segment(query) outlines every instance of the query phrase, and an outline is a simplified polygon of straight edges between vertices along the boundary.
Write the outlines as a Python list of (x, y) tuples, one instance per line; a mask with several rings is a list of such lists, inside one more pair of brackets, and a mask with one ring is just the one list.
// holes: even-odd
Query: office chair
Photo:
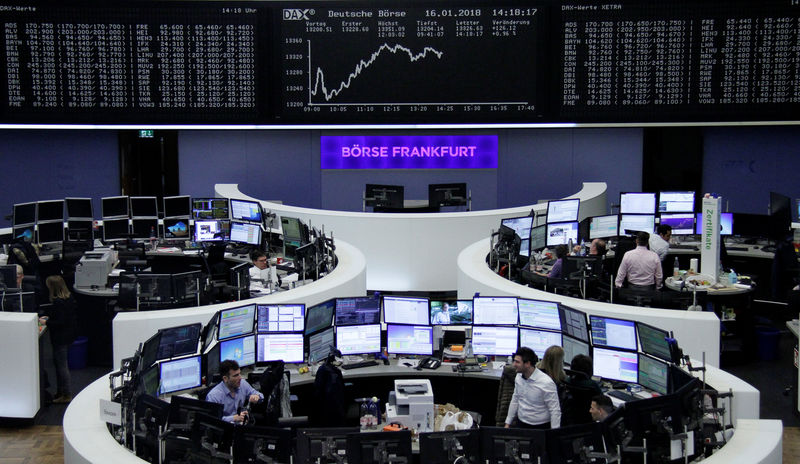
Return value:
[(118, 299), (109, 301), (109, 306), (114, 307), (114, 312), (139, 311), (139, 286), (134, 276), (132, 280), (124, 280), (119, 282)]
[(119, 267), (129, 272), (140, 272), (149, 266), (146, 259), (144, 246), (133, 245), (132, 246), (118, 250)]
[(652, 306), (656, 305), (660, 298), (658, 291), (653, 289), (646, 289), (627, 287), (624, 287), (617, 289), (618, 298), (620, 303), (642, 307), (643, 306)]

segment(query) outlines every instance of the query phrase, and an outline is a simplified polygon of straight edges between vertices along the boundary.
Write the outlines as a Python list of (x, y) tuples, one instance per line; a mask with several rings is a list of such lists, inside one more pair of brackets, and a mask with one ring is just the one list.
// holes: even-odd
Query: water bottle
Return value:
[(369, 429), (377, 429), (378, 424), (380, 415), (378, 403), (378, 398), (373, 396), (368, 406), (369, 418)]
[(732, 286), (738, 282), (738, 278), (737, 275), (733, 269), (731, 269), (729, 274), (730, 284)]
[(369, 406), (367, 402), (368, 400), (366, 397), (361, 399), (362, 401), (360, 408), (360, 428), (363, 432), (363, 430), (368, 430), (369, 426)]
[(150, 246), (152, 251), (156, 250), (157, 243), (157, 239), (155, 229), (152, 225), (151, 227), (150, 234)]
[(677, 279), (679, 276), (679, 261), (678, 256), (675, 256), (674, 260), (673, 269), (673, 277)]

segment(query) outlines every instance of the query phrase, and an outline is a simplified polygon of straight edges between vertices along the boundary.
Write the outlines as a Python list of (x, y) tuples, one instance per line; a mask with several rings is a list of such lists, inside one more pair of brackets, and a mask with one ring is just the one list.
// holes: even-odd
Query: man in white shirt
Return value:
[[(521, 428), (547, 429), (560, 427), (561, 413), (556, 384), (547, 374), (535, 368), (538, 358), (534, 351), (527, 347), (520, 347), (514, 355), (513, 366), (517, 372), (514, 391), (505, 422), (505, 428), (513, 426)], [(516, 417), (517, 423), (513, 424)]]
[(277, 288), (281, 284), (275, 268), (269, 265), (268, 259), (265, 253), (260, 250), (255, 250), (250, 253), (250, 258), (252, 261), (253, 267), (249, 269), (251, 284), (263, 287), (269, 289), (269, 283), (272, 282)]
[(663, 262), (665, 257), (669, 251), (669, 240), (671, 239), (672, 231), (672, 227), (665, 224), (663, 224), (658, 226), (656, 230), (657, 234), (651, 235), (649, 239), (649, 248), (659, 256), (659, 260)]
[(639, 232), (636, 237), (636, 248), (625, 253), (620, 264), (615, 282), (615, 287), (621, 288), (627, 279), (629, 287), (656, 289), (661, 288), (663, 283), (663, 275), (661, 263), (656, 253), (647, 249), (647, 245), (649, 240), (649, 234), (645, 232)]

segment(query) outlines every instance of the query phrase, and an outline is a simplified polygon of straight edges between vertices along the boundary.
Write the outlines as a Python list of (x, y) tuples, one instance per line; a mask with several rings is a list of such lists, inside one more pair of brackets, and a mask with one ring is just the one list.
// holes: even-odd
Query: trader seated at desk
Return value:
[(225, 360), (220, 363), (219, 370), (223, 380), (210, 390), (206, 396), (206, 401), (221, 404), (223, 405), (223, 420), (229, 422), (236, 424), (243, 424), (247, 419), (247, 411), (242, 410), (246, 403), (257, 403), (263, 400), (263, 394), (254, 389), (241, 375), (241, 370), (238, 364), (235, 360)]
[(660, 289), (663, 283), (663, 276), (661, 262), (657, 254), (647, 248), (649, 240), (650, 234), (642, 231), (637, 233), (636, 238), (636, 248), (625, 253), (620, 264), (615, 282), (616, 288), (621, 288), (627, 279), (629, 288), (650, 289)]
[(546, 274), (542, 272), (536, 272), (537, 274), (548, 277), (548, 278), (559, 279), (563, 277), (562, 274), (564, 257), (568, 255), (568, 250), (567, 246), (562, 244), (555, 247), (555, 252), (556, 260), (549, 272)]
[(251, 283), (251, 286), (262, 287), (271, 291), (270, 282), (273, 283), (273, 288), (280, 287), (282, 283), (280, 278), (277, 275), (277, 271), (275, 267), (270, 265), (266, 254), (260, 250), (255, 250), (250, 253), (250, 258), (252, 262), (253, 266), (249, 271)]

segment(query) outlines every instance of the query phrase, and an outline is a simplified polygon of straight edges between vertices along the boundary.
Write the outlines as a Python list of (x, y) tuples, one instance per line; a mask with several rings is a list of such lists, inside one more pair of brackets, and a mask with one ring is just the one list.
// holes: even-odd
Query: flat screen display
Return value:
[(659, 195), (659, 200), (658, 211), (661, 213), (694, 213), (694, 204), (695, 192), (693, 191), (678, 192), (674, 191), (662, 191)]
[(514, 325), (518, 324), (518, 313), (517, 298), (513, 297), (477, 297), (473, 299), (473, 323), (477, 325)]
[(201, 384), (202, 373), (201, 366), (201, 356), (197, 355), (191, 357), (160, 362), (160, 394), (164, 394), (199, 387)]
[(64, 221), (64, 200), (54, 200), (52, 201), (42, 201), (38, 202), (37, 221), (41, 222), (46, 221)]
[(650, 215), (624, 214), (620, 215), (619, 228), (619, 235), (626, 235), (626, 230), (637, 231), (643, 231), (650, 234), (654, 233), (655, 225), (655, 215)]
[(430, 303), (430, 314), (431, 324), (436, 325), (468, 325), (472, 324), (473, 318), (473, 300), (468, 300), (448, 301), (432, 300)]
[(595, 346), (602, 346), (636, 351), (638, 349), (635, 322), (592, 315), (590, 318), (590, 324), (592, 335), (592, 344)]
[(257, 246), (261, 244), (262, 240), (262, 230), (259, 224), (236, 222), (232, 222), (230, 232), (230, 241), (232, 242), (243, 243)]
[(163, 220), (164, 228), (164, 239), (187, 240), (190, 238), (190, 225), (188, 215), (187, 217), (171, 218), (165, 219)]
[(514, 230), (517, 236), (518, 236), (522, 239), (528, 239), (530, 234), (530, 230), (532, 225), (533, 216), (523, 216), (525, 217), (506, 218), (501, 220), (501, 225), (504, 225)]
[(127, 196), (118, 196), (116, 197), (106, 197), (101, 199), (101, 210), (103, 218), (108, 218), (129, 217), (129, 200)]
[(235, 360), (242, 367), (250, 366), (256, 363), (256, 356), (255, 335), (249, 335), (226, 340), (220, 342), (219, 357), (220, 362), (227, 360)]
[(282, 304), (278, 305), (257, 305), (258, 314), (257, 325), (257, 331), (260, 333), (277, 332), (303, 332), (305, 319), (305, 305), (301, 304)]
[(634, 352), (621, 351), (617, 350), (595, 347), (593, 350), (593, 375), (605, 379), (616, 380), (631, 383), (637, 383), (638, 379), (638, 354)]
[(563, 333), (567, 334), (575, 338), (588, 343), (589, 341), (589, 335), (586, 314), (583, 312), (560, 304), (560, 314)]
[(524, 326), (556, 330), (561, 330), (561, 324), (558, 303), (554, 302), (518, 298), (519, 324)]
[(333, 319), (336, 303), (335, 299), (332, 299), (308, 308), (306, 316), (307, 318), (306, 323), (305, 334), (307, 335), (332, 326)]
[(195, 220), (194, 225), (194, 241), (198, 242), (215, 241), (222, 241), (227, 240), (230, 227), (230, 222), (221, 220)]
[(559, 332), (552, 332), (543, 330), (520, 328), (519, 331), (520, 341), (519, 345), (530, 348), (535, 352), (540, 359), (543, 358), (545, 352), (549, 347), (554, 345), (558, 346), (562, 346), (562, 334)]
[(384, 322), (388, 324), (402, 324), (425, 325), (429, 325), (429, 300), (425, 298), (397, 297), (392, 296), (384, 296), (383, 300)]
[(432, 327), (428, 326), (387, 324), (387, 347), (388, 353), (393, 354), (425, 355), (429, 356), (433, 354), (433, 348)]
[(103, 241), (127, 239), (130, 235), (129, 226), (129, 220), (126, 218), (119, 219), (103, 219)]
[(17, 225), (32, 224), (36, 222), (36, 217), (37, 203), (25, 203), (23, 204), (15, 204), (13, 208), (13, 225)]
[(41, 222), (37, 224), (38, 232), (38, 241), (40, 244), (49, 243), (56, 243), (64, 241), (64, 225), (63, 221), (56, 221), (54, 222)]
[(340, 298), (336, 299), (335, 323), (337, 326), (344, 325), (367, 324), (375, 324), (380, 322), (381, 306), (380, 298), (376, 297), (354, 297), (350, 298)]
[(578, 243), (578, 230), (579, 226), (578, 222), (564, 222), (560, 223), (547, 223), (547, 237), (546, 242), (548, 247), (551, 247), (563, 244), (567, 245), (571, 239), (573, 243)]
[(567, 222), (578, 221), (578, 218), (580, 199), (568, 199), (566, 200), (556, 200), (548, 202), (547, 217), (547, 223)]
[(131, 217), (135, 218), (138, 217), (157, 218), (158, 216), (157, 197), (130, 197), (130, 205)]
[(667, 363), (654, 359), (642, 354), (638, 354), (638, 383), (645, 388), (663, 395), (668, 394), (668, 377), (669, 367)]
[(597, 216), (591, 218), (589, 229), (589, 239), (604, 238), (615, 237), (619, 235), (618, 226), (619, 219), (618, 215), (607, 215), (605, 216)]
[(163, 210), (165, 218), (174, 217), (188, 217), (192, 214), (191, 200), (189, 196), (172, 196), (163, 198)]
[(192, 214), (194, 219), (210, 220), (211, 219), (229, 219), (229, 207), (227, 198), (192, 198)]
[(692, 213), (676, 213), (674, 214), (661, 214), (660, 219), (660, 225), (669, 225), (672, 229), (672, 235), (691, 235), (695, 233), (695, 215)]
[(238, 336), (253, 333), (256, 313), (256, 304), (223, 310), (220, 312), (218, 340), (222, 340)]
[[(720, 213), (720, 221), (721, 227), (720, 236), (726, 236), (733, 235), (733, 213)], [(703, 213), (696, 213), (696, 226), (695, 233), (698, 235), (702, 235)]]
[(531, 228), (531, 233), (530, 237), (529, 250), (534, 251), (538, 251), (545, 248), (547, 245), (547, 225), (542, 225)]
[(31, 225), (15, 226), (12, 229), (12, 236), (16, 239), (21, 238), (28, 242), (33, 242), (35, 239), (35, 224), (29, 224)]
[(518, 348), (518, 327), (481, 326), (473, 326), (472, 345), (474, 354), (502, 356), (509, 356), (514, 354)]
[(132, 232), (131, 235), (133, 239), (144, 240), (149, 239), (151, 236), (157, 238), (158, 234), (158, 220), (154, 218), (148, 219), (137, 218), (131, 220), (131, 228)]
[(666, 339), (670, 336), (668, 332), (661, 329), (650, 326), (640, 322), (636, 323), (639, 341), (642, 352), (647, 354), (667, 361), (671, 361), (672, 357), (670, 350), (670, 346)]
[(328, 328), (313, 334), (308, 337), (309, 350), (308, 357), (309, 365), (326, 359), (330, 355), (331, 348), (335, 348), (335, 330), (332, 326)]
[(620, 194), (620, 214), (645, 214), (654, 215), (656, 208), (656, 193), (635, 193), (629, 192)]
[(251, 201), (231, 199), (230, 201), (231, 219), (236, 220), (246, 221), (261, 222), (262, 220), (261, 207), (259, 203)]
[(381, 328), (380, 324), (369, 324), (365, 325), (342, 326), (336, 328), (336, 346), (343, 355), (366, 354), (380, 352), (381, 344)]
[(89, 198), (65, 198), (67, 217), (77, 219), (89, 219), (94, 217), (93, 215), (92, 200)]
[(573, 358), (580, 354), (590, 356), (590, 348), (588, 343), (579, 340), (566, 335), (563, 335), (562, 346), (564, 353), (564, 362), (570, 366)]
[(269, 334), (257, 334), (257, 362), (283, 361), (286, 363), (302, 363), (304, 359), (303, 333), (269, 333)]
[(201, 329), (201, 323), (180, 326), (167, 328), (159, 330), (159, 339), (157, 355), (157, 359), (164, 359), (189, 355), (194, 355), (197, 351)]

